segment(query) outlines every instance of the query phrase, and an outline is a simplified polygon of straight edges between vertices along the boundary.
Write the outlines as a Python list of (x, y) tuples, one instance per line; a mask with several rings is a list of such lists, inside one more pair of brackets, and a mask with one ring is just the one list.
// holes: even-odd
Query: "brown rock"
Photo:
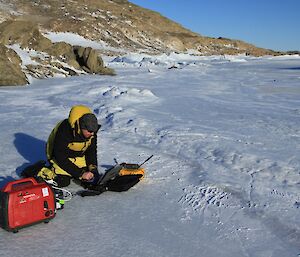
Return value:
[(28, 81), (26, 77), (21, 68), (21, 60), (15, 51), (6, 47), (2, 44), (0, 44), (0, 86), (22, 85), (28, 84)]
[[(39, 78), (50, 77), (56, 74), (62, 74), (71, 76), (79, 74), (74, 70), (83, 70), (84, 72), (98, 74), (114, 74), (113, 70), (104, 67), (102, 59), (97, 52), (97, 51), (89, 47), (87, 48), (78, 46), (74, 47), (66, 42), (61, 42), (53, 43), (47, 38), (43, 36), (40, 32), (37, 24), (30, 20), (9, 20), (0, 24), (0, 32), (1, 36), (0, 41), (3, 45), (19, 44), (22, 49), (31, 49), (45, 53), (40, 56), (36, 56), (32, 57), (37, 64), (33, 64), (27, 65), (24, 69), (24, 71), (34, 77)], [(18, 74), (25, 76), (21, 70), (20, 63), (20, 59), (12, 58), (9, 60), (13, 63), (7, 64), (2, 64), (0, 72), (9, 74), (6, 69), (12, 65), (13, 65), (14, 69), (22, 72)], [(10, 73), (10, 80), (7, 75), (1, 78), (4, 85), (18, 84), (16, 81), (20, 77), (14, 77), (14, 73)], [(29, 83), (23, 78), (19, 84), (23, 84)], [(5, 54), (3, 56), (4, 60), (2, 62), (4, 63), (8, 61)]]
[(76, 61), (78, 62), (82, 69), (89, 73), (113, 75), (113, 70), (104, 67), (102, 58), (99, 55), (96, 50), (91, 48), (92, 47), (86, 47), (86, 48), (79, 46), (74, 46), (73, 49), (74, 53), (76, 57)]
[(59, 42), (52, 44), (50, 48), (49, 49), (45, 49), (45, 51), (51, 55), (55, 56), (56, 57), (60, 57), (60, 56), (64, 57), (68, 59), (74, 59), (75, 57), (72, 46), (70, 44), (63, 42)]
[(37, 25), (29, 21), (17, 21), (9, 20), (11, 21), (6, 21), (0, 24), (0, 29), (1, 35), (0, 42), (6, 45), (9, 45), (17, 43), (23, 48), (27, 48), (42, 51), (52, 46), (52, 42), (41, 34), (38, 29)]

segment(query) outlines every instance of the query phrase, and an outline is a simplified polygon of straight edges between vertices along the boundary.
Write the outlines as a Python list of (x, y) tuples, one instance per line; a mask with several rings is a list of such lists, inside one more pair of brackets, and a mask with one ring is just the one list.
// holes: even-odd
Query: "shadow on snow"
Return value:
[[(44, 141), (23, 133), (16, 133), (15, 135), (14, 144), (16, 148), (19, 153), (22, 157), (28, 161), (24, 163), (21, 166), (17, 167), (15, 172), (19, 177), (24, 168), (38, 161), (39, 160), (46, 160), (46, 151), (45, 153), (46, 142)], [(7, 182), (15, 180), (15, 178), (11, 176), (0, 176), (0, 188), (4, 186)]]

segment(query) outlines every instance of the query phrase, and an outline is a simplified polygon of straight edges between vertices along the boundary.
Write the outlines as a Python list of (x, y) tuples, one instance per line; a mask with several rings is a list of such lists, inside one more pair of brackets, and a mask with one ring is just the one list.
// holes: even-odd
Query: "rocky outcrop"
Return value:
[[(14, 80), (14, 75), (9, 76), (4, 74), (8, 68), (2, 68), (0, 69), (1, 79), (0, 85), (9, 85), (28, 84), (25, 74), (37, 78), (52, 77), (56, 74), (63, 74), (67, 76), (77, 75), (83, 73), (113, 75), (114, 71), (105, 67), (102, 59), (97, 51), (89, 47), (73, 46), (67, 43), (63, 42), (52, 43), (49, 39), (45, 37), (41, 34), (37, 25), (30, 21), (11, 20), (0, 23), (0, 31), (1, 35), (0, 42), (2, 46), (2, 51), (9, 53), (1, 56), (1, 62), (4, 67), (9, 67), (13, 66), (15, 71), (19, 74)], [(25, 49), (28, 51), (33, 50), (44, 58), (32, 56), (32, 64), (28, 64), (21, 67), (22, 62), (21, 60), (14, 51), (5, 47), (5, 45), (14, 45), (17, 44), (21, 49)], [(15, 54), (14, 58), (10, 57), (13, 55), (12, 51)]]
[(13, 21), (15, 20), (10, 20), (4, 22), (0, 24), (0, 29), (1, 35), (0, 42), (6, 45), (20, 44), (21, 48), (25, 48), (34, 49), (40, 51), (47, 48), (50, 48), (52, 45), (51, 41), (43, 36), (39, 31), (37, 25), (30, 21), (19, 20)]
[(96, 50), (89, 47), (85, 48), (80, 46), (74, 46), (73, 48), (73, 52), (75, 55), (76, 60), (82, 69), (89, 73), (100, 74), (112, 74), (113, 72), (112, 70), (104, 66), (103, 60), (100, 58)]
[(21, 60), (19, 56), (17, 55), (15, 51), (6, 47), (2, 44), (0, 44), (0, 86), (6, 86), (23, 85), (28, 84), (28, 81), (26, 77), (21, 68)]

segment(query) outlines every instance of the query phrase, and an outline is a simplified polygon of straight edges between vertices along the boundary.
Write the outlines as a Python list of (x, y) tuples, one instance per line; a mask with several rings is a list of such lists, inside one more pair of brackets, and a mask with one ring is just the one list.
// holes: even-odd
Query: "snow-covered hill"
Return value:
[[(0, 103), (1, 132), (0, 165), (1, 186), (11, 179), (17, 179), (22, 169), (29, 164), (45, 157), (44, 148), (48, 135), (55, 124), (66, 117), (72, 105), (85, 104), (92, 108), (102, 125), (99, 135), (98, 156), (101, 171), (114, 163), (114, 158), (122, 162), (141, 162), (153, 153), (153, 158), (145, 165), (147, 176), (143, 181), (127, 192), (121, 193), (107, 192), (99, 196), (87, 198), (73, 197), (49, 224), (41, 224), (24, 229), (15, 235), (0, 229), (0, 253), (4, 256), (73, 256), (103, 256), (107, 257), (130, 256), (162, 257), (269, 256), (276, 257), (300, 255), (300, 225), (299, 221), (300, 201), (300, 162), (299, 158), (300, 126), (300, 60), (299, 56), (257, 58), (242, 56), (227, 56), (197, 57), (190, 55), (172, 55), (149, 56), (136, 54), (115, 58), (104, 58), (106, 65), (116, 70), (118, 75), (113, 77), (95, 76), (85, 76), (44, 80), (34, 80), (31, 86), (0, 88)], [(68, 189), (77, 190), (79, 186), (72, 184)]]
[[(246, 53), (258, 56), (269, 54), (281, 54), (274, 51), (263, 49), (242, 41), (230, 39), (222, 37), (215, 38), (203, 36), (186, 29), (179, 24), (164, 17), (158, 13), (138, 6), (126, 0), (104, 0), (100, 1), (90, 0), (81, 1), (67, 0), (63, 1), (57, 0), (37, 0), (33, 1), (11, 0), (0, 0), (0, 21), (13, 19), (14, 20), (30, 21), (39, 26), (41, 31), (64, 32), (71, 32), (79, 35), (85, 38), (102, 43), (110, 47), (101, 49), (105, 53), (118, 51), (118, 49), (126, 49), (126, 52), (160, 53), (176, 51), (177, 52), (184, 52), (189, 49), (193, 49), (199, 53), (207, 55), (216, 54), (231, 54)], [(17, 31), (14, 27), (9, 30)], [(22, 25), (18, 24), (17, 29)], [(27, 27), (24, 31), (28, 31)]]

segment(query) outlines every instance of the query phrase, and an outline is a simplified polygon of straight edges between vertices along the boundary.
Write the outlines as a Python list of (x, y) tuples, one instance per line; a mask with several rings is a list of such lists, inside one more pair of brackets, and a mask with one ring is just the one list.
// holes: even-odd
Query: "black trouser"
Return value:
[(55, 182), (57, 183), (58, 187), (65, 187), (69, 185), (70, 185), (72, 177), (64, 175), (56, 175), (56, 177), (54, 179)]

